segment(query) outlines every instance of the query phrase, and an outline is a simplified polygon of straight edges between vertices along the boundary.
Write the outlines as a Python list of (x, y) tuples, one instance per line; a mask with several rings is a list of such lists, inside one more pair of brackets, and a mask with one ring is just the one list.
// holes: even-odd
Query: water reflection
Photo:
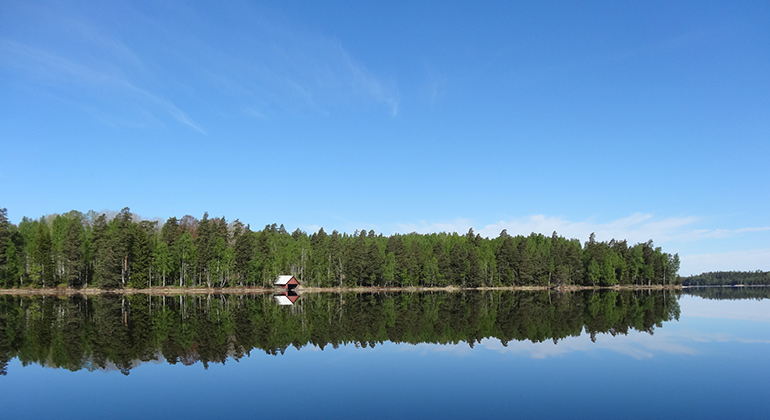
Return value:
[(750, 299), (757, 300), (770, 299), (770, 287), (758, 286), (752, 286), (748, 287), (740, 286), (735, 286), (721, 287), (717, 286), (711, 287), (706, 286), (702, 287), (689, 287), (684, 289), (685, 294), (696, 296), (706, 299), (719, 300), (741, 300)]
[(298, 293), (292, 290), (288, 290), (278, 294), (273, 294), (273, 298), (276, 303), (283, 306), (288, 306), (293, 305), (298, 301), (299, 297)]
[(655, 327), (680, 316), (677, 295), (667, 291), (597, 291), (572, 293), (532, 292), (349, 294), (312, 293), (299, 296), (279, 295), (293, 303), (291, 307), (276, 305), (274, 297), (267, 295), (196, 295), (180, 296), (114, 295), (57, 297), (0, 296), (0, 367), (4, 374), (9, 360), (17, 356), (23, 365), (32, 363), (71, 370), (116, 368), (125, 374), (142, 362), (164, 360), (169, 364), (219, 363), (247, 356), (254, 348), (272, 355), (282, 354), (290, 345), (298, 349), (311, 345), (319, 349), (349, 344), (367, 348), (386, 342), (451, 344), (466, 343), (470, 346), (493, 341), (503, 348), (514, 342), (557, 342), (568, 337), (578, 337), (585, 331), (590, 341), (596, 341), (597, 334), (625, 335), (632, 329), (652, 334)]
[[(770, 406), (766, 384), (770, 369), (770, 323), (751, 320), (753, 312), (770, 313), (770, 300), (712, 300), (690, 295), (647, 291), (627, 293), (612, 292), (565, 294), (541, 292), (374, 295), (303, 294), (293, 306), (278, 306), (271, 294), (256, 296), (195, 296), (179, 297), (115, 296), (59, 298), (0, 297), (0, 354), (7, 365), (8, 376), (0, 379), (0, 403), (6, 418), (46, 418), (73, 412), (83, 418), (135, 418), (138, 411), (146, 418), (286, 416), (287, 405), (275, 403), (278, 389), (296, 390), (291, 406), (291, 416), (317, 418), (585, 418), (765, 418)], [(86, 370), (118, 370), (131, 375), (90, 373)], [(84, 391), (88, 396), (88, 409), (83, 409)]]

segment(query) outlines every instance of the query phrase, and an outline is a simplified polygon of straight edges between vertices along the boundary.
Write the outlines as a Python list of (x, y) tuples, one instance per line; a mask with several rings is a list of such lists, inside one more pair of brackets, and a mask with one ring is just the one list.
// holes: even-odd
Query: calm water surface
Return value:
[(365, 295), (304, 294), (292, 305), (281, 305), (271, 296), (130, 297), (30, 298), (0, 296), (0, 351), (6, 360), (0, 380), (0, 402), (4, 418), (205, 418), (209, 417), (392, 418), (434, 417), (449, 418), (767, 418), (770, 407), (770, 302), (761, 291), (747, 299), (731, 300), (656, 292), (559, 294), (546, 292)]

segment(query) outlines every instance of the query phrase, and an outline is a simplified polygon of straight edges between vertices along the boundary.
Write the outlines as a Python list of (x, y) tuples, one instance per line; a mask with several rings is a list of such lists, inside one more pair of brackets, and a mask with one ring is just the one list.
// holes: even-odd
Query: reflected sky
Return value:
[(701, 299), (690, 296), (683, 296), (680, 302), (683, 310), (683, 314), (689, 317), (694, 317), (718, 319), (728, 319), (752, 321), (756, 321), (770, 323), (770, 313), (768, 299), (760, 300), (743, 299), (741, 300), (711, 300)]
[(63, 417), (68, 418), (221, 418), (235, 416), (317, 418), (479, 418), (764, 418), (770, 407), (770, 392), (766, 384), (770, 369), (770, 321), (758, 315), (770, 313), (770, 300), (713, 301), (685, 295), (681, 297), (681, 319), (665, 323), (650, 334), (632, 331), (627, 335), (598, 334), (594, 343), (588, 335), (538, 343), (511, 340), (505, 347), (498, 339), (485, 339), (475, 345), (397, 344), (388, 342), (365, 348), (351, 344), (322, 350), (312, 346), (287, 349), (283, 355), (274, 356), (255, 350), (250, 356), (205, 368), (200, 362), (191, 366), (145, 363), (135, 368), (128, 377), (112, 371), (70, 371), (33, 365), (22, 367), (17, 359), (10, 362), (8, 376), (0, 378), (0, 400), (5, 418)]

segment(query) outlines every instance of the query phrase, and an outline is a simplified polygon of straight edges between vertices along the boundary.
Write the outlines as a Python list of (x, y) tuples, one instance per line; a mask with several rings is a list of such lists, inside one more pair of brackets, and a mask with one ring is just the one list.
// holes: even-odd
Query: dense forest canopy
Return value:
[(384, 286), (452, 286), (469, 287), (496, 286), (565, 286), (662, 285), (678, 284), (679, 257), (664, 252), (651, 241), (630, 245), (624, 240), (596, 241), (593, 234), (583, 245), (579, 240), (533, 233), (528, 236), (510, 236), (505, 229), (495, 238), (484, 238), (470, 230), (466, 233), (398, 234), (387, 236), (364, 230), (348, 233), (318, 231), (310, 235), (298, 229), (290, 233), (281, 225), (271, 224), (256, 232), (238, 220), (227, 222), (224, 217), (212, 219), (206, 212), (201, 219), (187, 215), (181, 218), (172, 217), (164, 222), (142, 220), (125, 208), (112, 218), (93, 212), (83, 213), (76, 211), (33, 219), (24, 217), (18, 226), (9, 223), (5, 209), (0, 210), (0, 287), (96, 287), (106, 289), (166, 286), (203, 286), (212, 287), (255, 286), (270, 287), (277, 275), (292, 274), (306, 286), (327, 287)]
[(117, 368), (126, 374), (143, 361), (163, 360), (171, 364), (220, 363), (247, 356), (254, 348), (276, 356), (292, 346), (298, 349), (310, 345), (321, 349), (348, 344), (373, 347), (386, 341), (397, 343), (475, 344), (486, 338), (499, 339), (505, 347), (512, 341), (540, 342), (587, 334), (594, 340), (599, 333), (626, 334), (631, 330), (653, 333), (655, 327), (679, 317), (678, 291), (648, 290), (629, 291), (601, 290), (566, 293), (551, 291), (426, 293), (320, 293), (304, 294), (294, 307), (277, 306), (270, 295), (215, 295), (149, 296), (145, 294), (116, 294), (56, 296), (24, 296), (0, 295), (0, 375), (5, 374), (8, 362), (16, 356), (24, 366), (31, 363), (71, 370)]
[(686, 277), (682, 277), (682, 284), (688, 286), (740, 285), (770, 285), (770, 272), (765, 272), (758, 270), (753, 272), (733, 271), (729, 271), (709, 272), (698, 275)]

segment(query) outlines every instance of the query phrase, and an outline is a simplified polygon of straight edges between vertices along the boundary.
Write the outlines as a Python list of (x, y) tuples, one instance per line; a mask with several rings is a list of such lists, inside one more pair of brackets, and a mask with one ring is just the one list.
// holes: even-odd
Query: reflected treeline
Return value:
[(730, 300), (753, 299), (757, 300), (770, 299), (770, 287), (755, 286), (753, 287), (722, 287), (718, 286), (714, 287), (707, 287), (689, 287), (684, 289), (684, 293), (707, 299), (718, 300)]
[(170, 364), (223, 363), (229, 358), (240, 359), (255, 349), (270, 354), (282, 354), (290, 345), (299, 348), (311, 345), (322, 349), (347, 344), (369, 347), (385, 342), (454, 344), (464, 342), (472, 346), (485, 338), (499, 339), (504, 346), (511, 340), (539, 342), (580, 335), (584, 331), (594, 339), (597, 333), (625, 334), (631, 329), (652, 333), (655, 326), (679, 317), (678, 292), (642, 290), (636, 291), (601, 290), (567, 293), (549, 291), (507, 292), (337, 294), (325, 293), (305, 294), (291, 307), (276, 305), (271, 295), (207, 295), (163, 296), (109, 294), (94, 296), (0, 296), (0, 373), (5, 374), (7, 363), (16, 356), (24, 366), (32, 363), (72, 370), (118, 369), (125, 374), (142, 362), (166, 360)]

